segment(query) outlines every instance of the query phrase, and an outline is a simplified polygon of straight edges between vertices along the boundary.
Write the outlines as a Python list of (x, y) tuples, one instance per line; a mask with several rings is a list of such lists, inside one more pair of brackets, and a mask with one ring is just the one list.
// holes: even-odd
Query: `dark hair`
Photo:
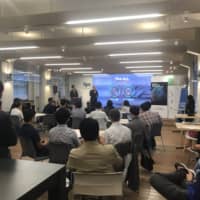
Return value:
[(113, 103), (112, 100), (108, 100), (106, 106), (106, 107), (111, 108), (113, 107)]
[(130, 104), (128, 100), (125, 100), (123, 103), (124, 106), (130, 106)]
[(102, 106), (101, 102), (97, 102), (96, 105), (97, 110), (98, 109), (102, 108)]
[(85, 120), (84, 118), (80, 125), (80, 132), (83, 139), (87, 141), (94, 141), (98, 139), (99, 135), (99, 127), (98, 122), (94, 119), (90, 118), (86, 118)]
[(118, 109), (112, 109), (111, 111), (110, 109), (109, 115), (112, 121), (115, 122), (119, 121), (120, 119), (120, 113)]
[(13, 101), (13, 103), (11, 107), (11, 109), (16, 108), (18, 108), (21, 104), (22, 106), (22, 102), (21, 99), (17, 98), (16, 97)]
[(34, 118), (35, 114), (35, 112), (31, 109), (25, 109), (23, 112), (24, 120), (25, 122), (29, 122)]
[(139, 114), (139, 107), (137, 106), (131, 106), (130, 109), (130, 113), (136, 116), (140, 115)]
[(151, 104), (148, 100), (146, 103), (145, 101), (142, 105), (141, 103), (141, 106), (140, 106), (143, 111), (147, 111), (151, 108)]
[(4, 87), (2, 81), (0, 79), (0, 93), (2, 93), (4, 89)]
[(193, 104), (194, 100), (194, 97), (192, 95), (188, 95), (187, 100), (189, 101), (187, 102), (192, 102)]
[(64, 98), (60, 100), (60, 104), (63, 106), (67, 104), (66, 99), (64, 99)]
[(75, 85), (70, 86), (73, 88), (75, 88)]
[(63, 108), (61, 108), (57, 111), (56, 111), (55, 115), (56, 121), (60, 124), (65, 124), (69, 118), (70, 117), (70, 113), (67, 109)]
[(81, 108), (82, 106), (82, 102), (80, 101), (76, 101), (74, 104), (76, 108)]
[(48, 100), (49, 103), (53, 101), (53, 98), (51, 97), (49, 97)]

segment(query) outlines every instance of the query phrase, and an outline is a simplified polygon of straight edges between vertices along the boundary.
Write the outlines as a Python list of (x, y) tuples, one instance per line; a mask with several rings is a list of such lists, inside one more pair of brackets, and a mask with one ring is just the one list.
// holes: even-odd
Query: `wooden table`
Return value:
[(180, 118), (181, 119), (200, 119), (200, 114), (195, 114), (194, 116), (190, 116), (186, 114), (176, 114), (175, 117), (176, 119)]
[(0, 199), (5, 200), (34, 200), (46, 191), (48, 191), (48, 200), (67, 200), (65, 186), (65, 166), (63, 165), (54, 164), (38, 162), (29, 161), (21, 160), (14, 160), (0, 159)]

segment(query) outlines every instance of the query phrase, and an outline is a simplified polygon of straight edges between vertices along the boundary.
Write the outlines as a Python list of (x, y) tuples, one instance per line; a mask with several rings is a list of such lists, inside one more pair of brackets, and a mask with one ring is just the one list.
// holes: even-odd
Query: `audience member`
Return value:
[(67, 124), (66, 124), (70, 116), (70, 115), (69, 111), (64, 108), (60, 108), (55, 114), (56, 119), (57, 123), (58, 123), (56, 127), (52, 128), (49, 132), (49, 142), (54, 143), (65, 143), (70, 145), (72, 149), (73, 148), (76, 147), (79, 145), (79, 141), (75, 131), (68, 127)]
[(20, 122), (22, 122), (24, 118), (22, 110), (22, 102), (19, 98), (15, 98), (13, 103), (11, 107), (10, 115), (13, 116), (17, 116), (19, 118)]
[(129, 113), (130, 108), (130, 104), (128, 100), (125, 100), (123, 103), (123, 105), (120, 110), (121, 113)]
[(105, 105), (104, 110), (107, 115), (108, 117), (109, 115), (110, 110), (114, 109), (113, 104), (114, 103), (110, 100), (108, 100), (106, 106)]
[(19, 136), (24, 138), (28, 140), (31, 140), (36, 151), (37, 156), (47, 156), (48, 154), (48, 150), (46, 146), (48, 144), (43, 140), (41, 140), (41, 139), (38, 132), (34, 127), (33, 124), (35, 113), (34, 111), (30, 110), (25, 110), (24, 113), (24, 122), (23, 126), (22, 126), (20, 131)]
[(119, 168), (120, 167), (122, 163), (122, 159), (121, 158), (115, 149), (112, 145), (106, 145), (100, 144), (99, 139), (99, 126), (97, 121), (93, 119), (89, 118), (82, 120), (80, 127), (80, 131), (81, 135), (84, 140), (83, 144), (80, 145), (80, 147), (71, 150), (67, 164), (68, 168), (82, 172), (100, 172), (104, 173), (108, 172), (112, 172)]
[[(0, 111), (0, 128), (1, 132), (0, 147), (0, 158), (10, 158), (10, 151), (8, 147), (16, 145), (17, 141), (17, 137), (14, 130), (10, 117), (10, 116), (1, 110)], [(2, 82), (0, 80), (0, 99), (2, 98), (2, 94), (4, 89)]]
[(81, 101), (76, 101), (74, 106), (75, 106), (72, 110), (71, 117), (73, 118), (77, 118), (84, 119), (86, 117), (86, 113), (85, 112), (82, 108), (82, 104)]
[(153, 187), (162, 195), (167, 199), (170, 200), (199, 200), (200, 198), (200, 190), (199, 192), (200, 184), (200, 161), (199, 159), (196, 166), (194, 171), (188, 168), (185, 164), (181, 163), (176, 163), (175, 165), (176, 171), (172, 173), (155, 173), (155, 174), (151, 176), (150, 182)]
[(47, 114), (54, 114), (56, 111), (56, 107), (54, 99), (51, 97), (48, 99), (48, 103), (44, 108), (43, 112)]
[(88, 114), (93, 111), (94, 111), (94, 108), (92, 108), (89, 101), (86, 103), (85, 113), (86, 112)]
[(107, 127), (107, 122), (109, 121), (108, 117), (105, 112), (102, 111), (102, 106), (101, 102), (97, 102), (96, 105), (96, 109), (97, 110), (93, 111), (86, 116), (97, 120), (98, 121), (100, 130), (105, 130)]
[(119, 110), (115, 109), (112, 109), (109, 114), (110, 116), (111, 122), (112, 120), (112, 125), (107, 129), (105, 131), (104, 135), (104, 139), (106, 144), (111, 144), (115, 145), (120, 143), (124, 143), (131, 142), (132, 140), (131, 136), (131, 132), (130, 129), (125, 126), (120, 124), (120, 114)]

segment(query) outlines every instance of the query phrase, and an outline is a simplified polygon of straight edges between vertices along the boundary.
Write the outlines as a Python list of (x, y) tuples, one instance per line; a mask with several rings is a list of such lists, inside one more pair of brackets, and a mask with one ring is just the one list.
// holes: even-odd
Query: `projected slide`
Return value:
[(95, 85), (98, 91), (99, 95), (99, 96), (98, 100), (101, 101), (104, 106), (109, 99), (113, 101), (115, 107), (121, 107), (122, 104), (124, 100), (128, 100), (129, 101), (131, 105), (139, 105), (144, 102), (146, 101), (150, 101), (151, 99), (151, 75), (129, 74), (116, 74), (112, 75), (102, 74), (100, 75), (94, 75), (93, 78), (93, 85)]

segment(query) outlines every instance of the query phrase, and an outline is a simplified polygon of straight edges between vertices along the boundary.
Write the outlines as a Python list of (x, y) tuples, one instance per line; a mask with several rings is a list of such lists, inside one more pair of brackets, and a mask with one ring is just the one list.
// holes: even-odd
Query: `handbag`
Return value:
[(145, 154), (146, 153), (141, 153), (141, 166), (145, 169), (149, 171), (152, 171), (153, 170), (153, 166), (154, 162), (149, 153)]

